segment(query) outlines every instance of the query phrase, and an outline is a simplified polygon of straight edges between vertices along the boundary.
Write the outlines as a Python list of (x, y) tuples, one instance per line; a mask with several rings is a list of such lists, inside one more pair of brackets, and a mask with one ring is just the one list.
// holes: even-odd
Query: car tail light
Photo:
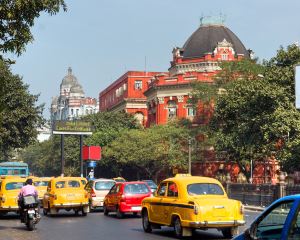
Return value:
[(242, 204), (240, 208), (240, 213), (243, 214), (244, 214), (244, 205)]
[(92, 188), (91, 193), (91, 197), (96, 197), (96, 194), (94, 190)]
[(126, 196), (125, 195), (121, 195), (121, 200), (119, 201), (124, 202), (126, 201)]
[(194, 205), (194, 214), (197, 215), (198, 215), (199, 211), (198, 206), (196, 205)]

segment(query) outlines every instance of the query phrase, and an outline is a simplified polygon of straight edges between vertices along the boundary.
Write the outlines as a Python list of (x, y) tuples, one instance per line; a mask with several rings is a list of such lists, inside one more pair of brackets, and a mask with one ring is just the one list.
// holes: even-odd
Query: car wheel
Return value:
[(47, 216), (48, 212), (48, 210), (47, 209), (43, 208), (43, 215)]
[(181, 224), (180, 218), (178, 217), (176, 217), (174, 221), (174, 232), (177, 238), (182, 238), (182, 234), (183, 230)]
[(142, 220), (143, 228), (144, 232), (148, 233), (152, 232), (152, 227), (150, 221), (149, 222), (148, 211), (146, 210), (145, 209), (142, 213)]
[(230, 238), (230, 240), (233, 236), (234, 235), (238, 234), (238, 227), (228, 227), (230, 228), (226, 228), (222, 229), (222, 233), (225, 239), (226, 238)]
[(105, 204), (104, 204), (103, 208), (103, 212), (105, 216), (108, 216), (109, 212)]
[(117, 218), (123, 218), (124, 214), (125, 213), (121, 212), (119, 206), (117, 206), (117, 211), (116, 212)]
[(87, 211), (86, 213), (83, 209), (82, 211), (82, 216), (87, 216)]

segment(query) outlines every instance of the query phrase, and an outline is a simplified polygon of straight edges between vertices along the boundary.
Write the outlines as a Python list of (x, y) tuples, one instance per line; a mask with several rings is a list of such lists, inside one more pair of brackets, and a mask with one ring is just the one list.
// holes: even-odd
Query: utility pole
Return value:
[(188, 150), (189, 154), (188, 159), (189, 163), (188, 161), (188, 173), (191, 174), (191, 142), (192, 140), (190, 136), (188, 139)]

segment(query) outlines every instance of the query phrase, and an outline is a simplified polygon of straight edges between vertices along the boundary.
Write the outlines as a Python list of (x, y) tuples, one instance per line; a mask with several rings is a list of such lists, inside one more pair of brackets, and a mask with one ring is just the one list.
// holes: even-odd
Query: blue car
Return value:
[(272, 203), (271, 205), (262, 212), (245, 232), (235, 237), (234, 240), (278, 240), (289, 240), (300, 239), (300, 194), (292, 195), (281, 198)]

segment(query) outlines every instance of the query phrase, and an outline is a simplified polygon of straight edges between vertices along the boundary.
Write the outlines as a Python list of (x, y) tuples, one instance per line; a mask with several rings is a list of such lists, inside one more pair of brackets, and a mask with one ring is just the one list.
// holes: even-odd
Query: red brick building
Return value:
[(191, 85), (191, 81), (208, 82), (213, 82), (213, 77), (220, 69), (219, 65), (221, 61), (237, 61), (243, 58), (250, 58), (249, 53), (235, 34), (222, 24), (203, 24), (190, 36), (182, 48), (173, 48), (173, 59), (168, 74), (156, 76), (154, 76), (148, 86), (148, 90), (143, 93), (147, 96), (148, 112), (148, 126), (152, 124), (164, 124), (173, 118), (188, 118), (194, 120), (197, 115), (197, 122), (204, 123), (208, 120), (212, 113), (213, 106), (205, 106), (200, 104), (198, 109), (194, 109), (188, 102), (189, 96), (192, 90)]
[(137, 119), (145, 126), (147, 121), (148, 111), (147, 112), (146, 98), (144, 93), (148, 88), (148, 81), (154, 76), (161, 74), (163, 73), (158, 72), (152, 72), (132, 71), (127, 72), (109, 86), (99, 94), (99, 107), (100, 111), (125, 111), (134, 114)]

